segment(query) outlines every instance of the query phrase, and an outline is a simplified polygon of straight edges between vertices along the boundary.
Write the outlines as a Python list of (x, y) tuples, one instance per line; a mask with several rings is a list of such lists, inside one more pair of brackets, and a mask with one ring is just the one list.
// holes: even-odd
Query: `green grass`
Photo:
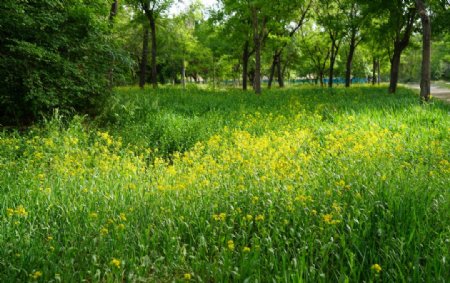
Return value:
[(119, 88), (101, 115), (92, 122), (79, 116), (68, 122), (58, 116), (24, 133), (5, 131), (0, 136), (0, 281), (131, 282), (176, 281), (221, 282), (241, 281), (374, 282), (410, 281), (445, 282), (450, 276), (450, 107), (437, 101), (421, 106), (415, 92), (401, 88), (396, 95), (390, 95), (382, 88), (323, 89), (303, 87), (265, 92), (261, 97), (233, 90), (217, 92), (163, 88), (157, 91), (132, 88)]

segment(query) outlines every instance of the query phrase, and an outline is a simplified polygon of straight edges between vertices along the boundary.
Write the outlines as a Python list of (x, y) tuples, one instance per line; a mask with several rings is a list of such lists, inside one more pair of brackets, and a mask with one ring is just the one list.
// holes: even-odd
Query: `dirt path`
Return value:
[[(450, 103), (450, 89), (448, 89), (441, 87), (433, 85), (431, 87), (431, 93), (432, 97), (434, 97), (444, 101), (448, 103)], [(420, 89), (420, 85), (416, 84), (408, 84), (407, 86), (411, 88), (419, 90)]]

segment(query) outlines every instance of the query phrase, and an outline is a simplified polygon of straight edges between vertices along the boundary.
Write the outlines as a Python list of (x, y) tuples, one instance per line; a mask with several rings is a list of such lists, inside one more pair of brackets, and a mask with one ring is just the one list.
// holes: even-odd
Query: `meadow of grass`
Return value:
[(102, 114), (92, 121), (82, 117), (67, 121), (58, 116), (25, 132), (3, 131), (0, 136), (0, 282), (44, 281), (53, 282), (152, 282), (181, 281), (216, 282), (404, 282), (446, 282), (450, 277), (450, 107), (439, 102), (421, 105), (416, 94), (403, 88), (395, 95), (388, 95), (384, 88), (359, 87), (348, 89), (332, 89), (304, 88), (267, 91), (260, 97), (237, 91), (210, 92), (202, 90), (163, 89), (142, 91), (135, 88), (118, 89)]

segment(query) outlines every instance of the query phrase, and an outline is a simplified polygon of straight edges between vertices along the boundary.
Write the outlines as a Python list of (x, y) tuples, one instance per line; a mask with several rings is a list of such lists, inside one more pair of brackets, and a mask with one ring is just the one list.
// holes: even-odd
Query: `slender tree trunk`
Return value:
[(186, 74), (185, 61), (183, 58), (182, 63), (182, 71), (181, 69), (182, 83), (183, 89), (187, 88), (186, 87)]
[(247, 40), (244, 45), (243, 56), (243, 63), (242, 82), (242, 86), (244, 91), (248, 90), (247, 89), (248, 75), (248, 71), (249, 53), (249, 43)]
[(321, 88), (322, 87), (324, 86), (324, 82), (323, 79), (324, 75), (322, 71), (320, 74), (319, 72), (319, 79)]
[(281, 54), (278, 55), (277, 66), (278, 75), (277, 73), (278, 80), (278, 83), (280, 88), (284, 88), (283, 71), (281, 59)]
[[(114, 0), (114, 1), (111, 5), (109, 20), (111, 31), (113, 28), (115, 15), (116, 17), (118, 10), (118, 0)], [(111, 89), (114, 85), (114, 72), (115, 60), (113, 56), (111, 63), (111, 66), (108, 73), (109, 86)]]
[(391, 69), (390, 78), (389, 93), (395, 93), (397, 88), (401, 55), (402, 51), (408, 46), (411, 34), (413, 29), (416, 16), (416, 10), (410, 8), (407, 22), (404, 31), (402, 38), (398, 37), (394, 43), (394, 51), (391, 60)]
[(213, 87), (214, 91), (216, 87), (216, 70), (215, 63), (215, 59), (214, 54), (212, 58), (213, 60)]
[(377, 82), (379, 86), (381, 82), (380, 69), (380, 59), (377, 59)]
[(422, 60), (421, 72), (420, 93), (421, 99), (424, 101), (429, 101), (430, 97), (431, 79), (430, 65), (431, 55), (431, 26), (429, 17), (423, 0), (416, 0), (416, 6), (422, 23), (423, 37)]
[(253, 68), (251, 68), (248, 73), (249, 77), (250, 84), (251, 84), (254, 89), (254, 83), (255, 73), (255, 69)]
[(268, 88), (271, 89), (272, 84), (275, 72), (275, 67), (276, 69), (278, 57), (276, 53), (273, 57), (273, 59), (270, 71), (269, 79), (268, 84)]
[(140, 88), (144, 88), (146, 81), (146, 73), (148, 58), (148, 49), (149, 33), (149, 29), (145, 24), (144, 29), (143, 43), (142, 58), (140, 64), (140, 77), (139, 84)]
[(116, 15), (117, 15), (118, 9), (118, 4), (119, 6), (118, 0), (114, 0), (114, 1), (111, 5), (109, 20), (112, 22), (113, 22)]
[(336, 44), (336, 40), (332, 39), (332, 43), (330, 59), (329, 78), (328, 87), (332, 88), (333, 86), (334, 70), (334, 66), (337, 55), (339, 49), (339, 45)]
[(356, 49), (356, 37), (355, 33), (352, 33), (350, 44), (349, 51), (347, 58), (346, 68), (345, 85), (346, 87), (350, 87), (351, 81), (351, 75), (352, 63), (354, 55), (354, 53)]
[(394, 50), (394, 53), (391, 59), (391, 65), (390, 78), (389, 93), (394, 93), (396, 92), (399, 74), (400, 61), (401, 55), (401, 50), (396, 46)]
[(376, 75), (377, 65), (377, 61), (375, 57), (373, 57), (373, 63), (372, 78), (372, 85), (375, 85), (376, 81)]
[(255, 49), (255, 66), (254, 85), (254, 89), (256, 94), (259, 95), (261, 94), (261, 41), (260, 34), (259, 29), (260, 31), (260, 26), (258, 16), (258, 10), (255, 6), (252, 9), (253, 32), (253, 37)]
[(151, 81), (153, 88), (157, 88), (157, 65), (156, 60), (157, 52), (156, 31), (156, 25), (154, 15), (152, 11), (149, 11), (151, 12), (147, 14), (150, 23), (151, 35), (152, 50), (151, 51)]

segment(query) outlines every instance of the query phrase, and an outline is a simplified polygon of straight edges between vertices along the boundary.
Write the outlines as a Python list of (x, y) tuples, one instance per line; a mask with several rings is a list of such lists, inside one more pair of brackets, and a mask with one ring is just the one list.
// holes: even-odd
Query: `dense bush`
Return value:
[(0, 124), (20, 124), (32, 121), (55, 108), (68, 111), (73, 110), (87, 112), (92, 111), (94, 105), (108, 93), (109, 74), (113, 72), (113, 59), (117, 67), (120, 58), (124, 58), (122, 54), (117, 53), (110, 33), (108, 20), (109, 4), (104, 1), (42, 0), (1, 0), (0, 5)]

